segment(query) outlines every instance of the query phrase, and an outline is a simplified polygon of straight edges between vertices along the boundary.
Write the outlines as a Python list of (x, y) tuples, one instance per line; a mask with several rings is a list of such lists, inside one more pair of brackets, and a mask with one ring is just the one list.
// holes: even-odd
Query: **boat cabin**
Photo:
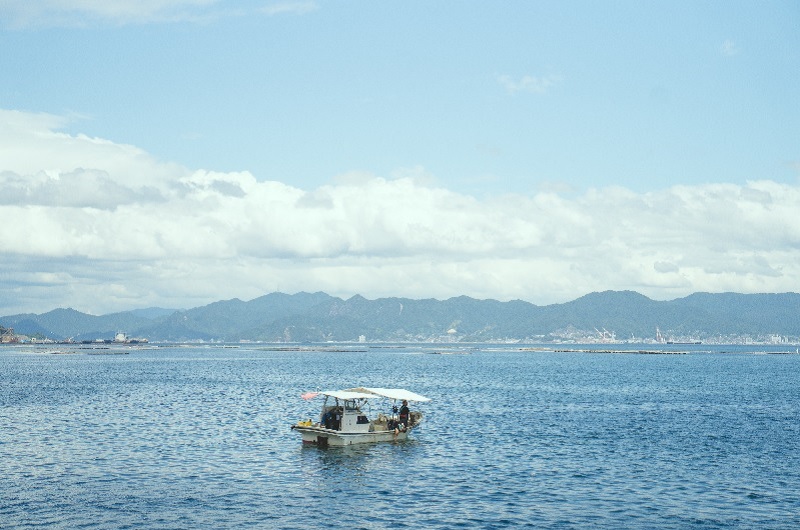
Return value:
[(369, 432), (370, 428), (370, 421), (366, 414), (360, 409), (367, 401), (363, 399), (342, 399), (340, 402), (339, 398), (333, 397), (334, 404), (327, 404), (331, 396), (327, 396), (323, 405), (320, 423), (329, 429), (333, 430), (351, 432)]

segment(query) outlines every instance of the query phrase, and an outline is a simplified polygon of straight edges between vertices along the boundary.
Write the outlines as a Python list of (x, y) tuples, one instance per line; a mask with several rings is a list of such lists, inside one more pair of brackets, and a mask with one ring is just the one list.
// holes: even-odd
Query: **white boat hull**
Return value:
[(313, 426), (294, 426), (293, 429), (301, 434), (303, 444), (316, 445), (322, 447), (326, 447), (331, 446), (336, 447), (378, 442), (395, 441), (407, 440), (409, 430), (400, 430), (376, 431), (359, 433), (351, 432), (345, 432)]

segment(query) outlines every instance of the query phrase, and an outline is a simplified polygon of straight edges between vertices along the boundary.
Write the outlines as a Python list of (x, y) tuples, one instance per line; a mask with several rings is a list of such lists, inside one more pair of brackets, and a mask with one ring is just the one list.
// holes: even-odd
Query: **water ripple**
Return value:
[[(800, 526), (800, 399), (797, 383), (800, 357), (725, 355), (647, 356), (541, 353), (489, 349), (464, 356), (403, 355), (403, 348), (344, 353), (176, 348), (134, 353), (126, 356), (30, 356), (0, 349), (0, 452), (4, 474), (0, 486), (0, 524), (10, 528), (494, 528), (794, 528)], [(435, 399), (424, 406), (429, 419), (409, 442), (323, 450), (301, 446), (288, 426), (298, 419), (314, 415), (317, 404), (296, 399), (302, 391), (361, 385), (408, 387)]]

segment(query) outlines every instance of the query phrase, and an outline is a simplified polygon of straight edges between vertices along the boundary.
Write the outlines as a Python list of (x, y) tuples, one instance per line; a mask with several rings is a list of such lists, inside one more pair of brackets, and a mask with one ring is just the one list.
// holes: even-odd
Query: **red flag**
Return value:
[(320, 394), (317, 392), (307, 392), (303, 394), (301, 394), (301, 398), (305, 400), (309, 400), (314, 398), (315, 397)]

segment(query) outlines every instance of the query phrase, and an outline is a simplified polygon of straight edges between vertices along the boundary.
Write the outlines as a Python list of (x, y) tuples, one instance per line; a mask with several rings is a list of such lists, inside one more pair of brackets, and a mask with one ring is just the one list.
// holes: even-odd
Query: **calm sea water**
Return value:
[[(608, 353), (520, 351), (517, 347), (474, 347), (469, 355), (423, 355), (419, 345), (388, 348), (364, 347), (364, 351), (293, 351), (183, 347), (133, 351), (126, 355), (50, 355), (12, 348), (0, 349), (0, 527), (7, 528), (580, 528), (799, 528), (800, 520), (800, 355), (755, 355), (752, 348), (694, 347), (689, 355), (643, 355)], [(405, 387), (434, 399), (421, 407), (428, 417), (408, 442), (328, 449), (302, 447), (290, 424), (317, 414), (319, 403), (300, 400), (301, 392), (359, 386)]]

